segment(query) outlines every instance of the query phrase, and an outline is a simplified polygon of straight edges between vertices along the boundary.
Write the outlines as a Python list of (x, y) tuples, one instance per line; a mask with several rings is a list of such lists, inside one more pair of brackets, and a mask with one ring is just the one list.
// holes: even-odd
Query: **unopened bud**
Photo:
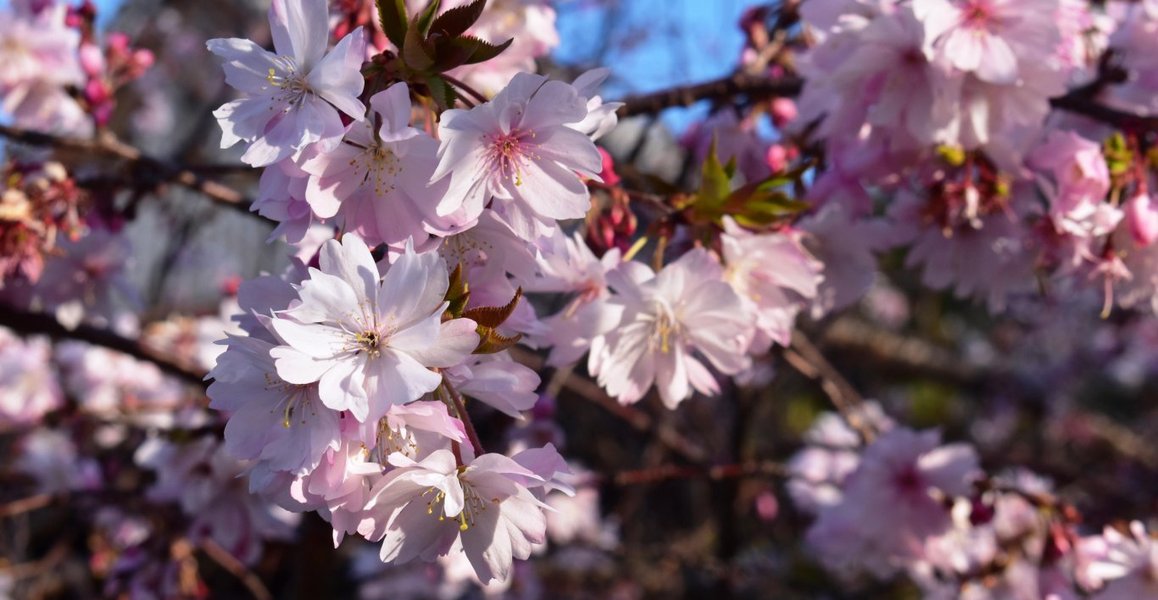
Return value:
[(1147, 194), (1141, 192), (1126, 202), (1125, 209), (1127, 224), (1132, 237), (1136, 244), (1142, 247), (1146, 247), (1153, 243), (1158, 237), (1158, 212)]

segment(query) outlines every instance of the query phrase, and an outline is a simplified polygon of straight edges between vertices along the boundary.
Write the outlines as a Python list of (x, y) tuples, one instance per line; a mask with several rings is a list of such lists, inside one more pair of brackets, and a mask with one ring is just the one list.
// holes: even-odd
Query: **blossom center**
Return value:
[(371, 329), (360, 332), (354, 336), (354, 341), (357, 346), (357, 351), (364, 352), (371, 358), (377, 358), (381, 352), (381, 347), (386, 339), (381, 332)]
[(516, 130), (509, 133), (493, 135), (489, 136), (487, 154), (490, 163), (502, 176), (508, 178), (514, 176), (516, 186), (521, 185), (522, 181), (522, 171), (525, 161), (533, 157), (533, 146), (530, 140), (535, 137), (535, 131), (529, 130), (524, 132)]
[[(476, 490), (462, 476), (461, 471), (458, 477), (462, 490), (464, 500), (462, 510), (455, 515), (446, 515), (445, 510), (445, 492), (435, 487), (428, 488), (423, 494), (423, 498), (433, 494), (427, 505), (427, 515), (436, 515), (439, 521), (445, 521), (448, 517), (458, 522), (459, 531), (464, 532), (475, 525), (477, 515), (485, 511), (488, 507), (488, 502), (480, 496)], [(492, 498), (491, 503), (498, 504), (499, 498)], [(439, 504), (441, 507), (436, 514), (436, 508)]]
[[(309, 409), (311, 414), (317, 413), (308, 395), (308, 385), (290, 384), (283, 381), (272, 373), (266, 373), (264, 376), (267, 390), (278, 390), (284, 394), (284, 405), (277, 404), (270, 410), (271, 414), (281, 413), (282, 426), (287, 429), (291, 428), (294, 422), (296, 413), (301, 424), (306, 424), (305, 412)], [(277, 410), (280, 405), (281, 411)]]
[(671, 309), (661, 302), (656, 302), (654, 327), (650, 341), (650, 348), (654, 351), (657, 347), (664, 355), (671, 351), (673, 342), (680, 334), (682, 328), (679, 322), (672, 313)]
[(274, 96), (275, 100), (283, 101), (292, 107), (301, 103), (305, 96), (313, 93), (305, 77), (297, 72), (293, 66), (287, 66), (285, 75), (280, 74), (278, 70), (273, 67), (269, 68), (266, 79), (269, 84), (279, 90)]
[(380, 144), (376, 144), (368, 149), (364, 154), (366, 158), (367, 180), (373, 179), (374, 192), (376, 196), (383, 196), (395, 189), (395, 178), (400, 171), (397, 156), (389, 149)]
[(464, 270), (474, 267), (483, 267), (487, 262), (488, 258), (494, 255), (494, 244), (488, 241), (472, 235), (466, 232), (445, 238), (438, 252), (445, 259), (448, 265), (461, 264)]

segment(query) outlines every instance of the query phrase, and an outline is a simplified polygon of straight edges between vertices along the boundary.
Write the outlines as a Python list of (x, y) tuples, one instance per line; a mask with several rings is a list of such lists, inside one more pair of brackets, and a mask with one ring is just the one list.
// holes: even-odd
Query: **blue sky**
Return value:
[[(621, 24), (612, 40), (611, 50), (601, 57), (597, 55), (604, 33), (601, 29), (603, 5), (618, 1), (562, 0), (556, 3), (561, 43), (553, 56), (561, 63), (594, 66), (597, 59), (602, 58), (603, 65), (612, 68), (614, 76), (605, 89), (604, 98), (617, 98), (632, 93), (648, 92), (683, 84), (705, 81), (727, 75), (734, 70), (744, 40), (737, 23), (744, 10), (768, 0), (618, 0), (620, 14), (616, 20)], [(689, 110), (674, 109), (665, 114), (665, 122), (674, 129), (681, 130), (692, 120), (706, 112), (706, 105)]]
[[(721, 77), (734, 69), (744, 39), (736, 24), (746, 7), (764, 3), (760, 0), (556, 0), (561, 43), (553, 57), (561, 63), (595, 66), (598, 59), (613, 70), (613, 77), (606, 87), (604, 97), (608, 99)], [(607, 53), (600, 57), (595, 52), (603, 46), (602, 15), (606, 5), (618, 5), (617, 26)], [(705, 106), (690, 110), (672, 109), (663, 118), (673, 129), (682, 130), (690, 121), (703, 113)], [(103, 24), (112, 17), (123, 0), (94, 0)], [(11, 0), (0, 0), (0, 6), (7, 6)]]

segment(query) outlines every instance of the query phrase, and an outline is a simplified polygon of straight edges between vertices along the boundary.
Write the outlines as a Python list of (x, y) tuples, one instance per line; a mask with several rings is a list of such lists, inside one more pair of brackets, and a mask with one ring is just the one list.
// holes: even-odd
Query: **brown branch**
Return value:
[[(761, 98), (799, 95), (804, 86), (804, 80), (796, 77), (769, 77), (765, 75), (739, 72), (722, 78), (702, 83), (676, 87), (651, 93), (626, 97), (618, 113), (621, 117), (656, 113), (671, 107), (690, 106), (701, 100), (722, 100), (739, 96), (751, 98)], [(1095, 98), (1106, 85), (1120, 82), (1108, 74), (1109, 79), (1075, 89), (1049, 101), (1053, 108), (1079, 114), (1117, 128), (1137, 130), (1158, 130), (1158, 115), (1142, 115), (1114, 108), (1098, 102)]]
[(797, 330), (793, 332), (791, 347), (784, 350), (783, 355), (786, 361), (804, 376), (819, 382), (822, 389), (851, 427), (858, 431), (866, 442), (871, 442), (876, 435), (871, 426), (864, 420), (856, 409), (863, 401), (859, 393), (823, 355), (815, 345), (801, 331)]
[(92, 139), (62, 137), (0, 124), (0, 136), (21, 144), (103, 155), (123, 160), (130, 165), (132, 174), (157, 184), (169, 182), (197, 192), (216, 202), (249, 215), (258, 216), (249, 211), (251, 200), (235, 189), (214, 180), (206, 178), (191, 169), (154, 157), (146, 155), (136, 148), (119, 140), (111, 134), (102, 134)]
[(1053, 108), (1068, 111), (1120, 129), (1139, 131), (1158, 131), (1158, 115), (1141, 115), (1110, 107), (1094, 100), (1082, 87), (1062, 96), (1051, 99), (1050, 104)]
[(866, 360), (884, 370), (901, 374), (925, 377), (971, 386), (1006, 375), (1000, 366), (982, 367), (971, 364), (950, 350), (919, 338), (902, 335), (851, 316), (837, 318), (823, 333), (820, 342), (835, 352), (852, 354), (859, 360)]
[(51, 504), (58, 497), (52, 494), (40, 494), (19, 499), (0, 505), (0, 518), (5, 518), (33, 511)]
[(620, 118), (643, 114), (656, 113), (668, 108), (683, 106), (690, 106), (701, 100), (717, 100), (730, 98), (742, 95), (751, 98), (760, 98), (798, 95), (803, 87), (803, 80), (795, 77), (770, 78), (766, 76), (738, 73), (708, 82), (673, 88), (652, 93), (630, 96), (623, 100), (624, 104), (618, 111)]
[(443, 376), (443, 387), (449, 396), (458, 418), (464, 426), (465, 431), (474, 451), (476, 457), (480, 456), (485, 453), (481, 441), (469, 416), (466, 410), (465, 403), (462, 396), (455, 388), (448, 378)]
[(620, 486), (648, 484), (677, 479), (691, 479), (704, 478), (714, 481), (740, 477), (759, 476), (788, 477), (790, 472), (783, 464), (771, 461), (750, 461), (752, 462), (706, 466), (662, 465), (650, 468), (622, 471), (616, 473), (610, 478), (613, 483)]
[[(565, 376), (559, 385), (587, 401), (597, 405), (642, 433), (654, 433), (659, 442), (669, 450), (694, 463), (703, 464), (707, 459), (707, 452), (669, 425), (658, 422), (648, 414), (630, 406), (623, 405), (609, 395), (594, 382), (582, 377)], [(517, 361), (534, 370), (543, 369), (544, 363), (541, 357), (529, 351), (516, 347), (510, 350), (511, 354)]]
[(69, 545), (67, 539), (61, 539), (52, 548), (47, 555), (37, 560), (0, 567), (0, 574), (12, 580), (21, 580), (38, 576), (51, 570), (68, 556)]
[(201, 543), (200, 547), (210, 559), (240, 580), (250, 592), (253, 597), (259, 600), (272, 600), (272, 595), (259, 577), (243, 563), (212, 539), (207, 539)]
[(133, 339), (125, 337), (103, 328), (82, 324), (71, 330), (60, 324), (53, 315), (22, 310), (7, 306), (0, 306), (0, 326), (6, 327), (21, 335), (44, 335), (57, 339), (68, 339), (82, 341), (126, 354), (143, 361), (150, 362), (166, 373), (198, 386), (204, 386), (205, 371), (195, 367), (181, 363)]

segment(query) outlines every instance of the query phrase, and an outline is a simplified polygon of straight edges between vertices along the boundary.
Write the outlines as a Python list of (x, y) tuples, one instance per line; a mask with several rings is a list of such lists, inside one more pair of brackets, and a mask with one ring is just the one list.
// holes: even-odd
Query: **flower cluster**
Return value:
[[(745, 45), (728, 79), (607, 102), (600, 91), (631, 80), (602, 67), (563, 80), (534, 72), (560, 40), (554, 22), (569, 10), (546, 0), (271, 0), (268, 40), (188, 35), (169, 11), (141, 26), (173, 39), (146, 51), (122, 33), (101, 33), (92, 1), (16, 0), (0, 16), (0, 356), (0, 441), (12, 456), (0, 494), (0, 519), (42, 509), (76, 513), (48, 530), (66, 554), (85, 546), (93, 585), (109, 596), (198, 598), (208, 594), (199, 565), (211, 559), (259, 598), (303, 513), (317, 513), (364, 596), (461, 597), (476, 583), (489, 595), (544, 597), (561, 581), (600, 582), (636, 568), (618, 549), (655, 545), (659, 577), (607, 583), (607, 596), (699, 594), (789, 591), (802, 553), (782, 550), (781, 535), (794, 533), (827, 577), (818, 596), (898, 591), (933, 598), (1158, 598), (1158, 548), (1146, 493), (1158, 459), (1142, 434), (1155, 418), (1143, 401), (1158, 370), (1158, 327), (1133, 308), (1158, 309), (1158, 4), (1153, 0), (811, 0), (752, 6), (739, 20)], [(215, 100), (221, 154), (242, 165), (196, 162), (208, 139), (122, 141), (118, 126), (179, 139), (173, 111), (155, 109), (181, 92), (166, 47), (183, 57), (204, 50), (225, 73), (216, 91), (199, 83), (193, 101)], [(707, 98), (711, 108), (657, 157), (652, 118), (634, 143), (618, 119)], [(680, 530), (641, 535), (683, 508), (696, 515)], [(226, 243), (202, 257), (196, 251), (227, 236), (255, 244), (246, 257)], [(0, 596), (27, 566), (5, 556)], [(603, 417), (619, 419), (646, 439), (610, 434)], [(213, 270), (215, 282), (179, 275), (190, 265)], [(576, 397), (599, 406), (598, 417), (573, 412)], [(1084, 477), (1110, 451), (1116, 468)], [(973, 311), (942, 292), (984, 303), (989, 311)], [(821, 393), (841, 412), (816, 416)], [(759, 455), (792, 447), (786, 464)], [(648, 515), (654, 493), (671, 502)], [(712, 545), (713, 561), (687, 560)]]

